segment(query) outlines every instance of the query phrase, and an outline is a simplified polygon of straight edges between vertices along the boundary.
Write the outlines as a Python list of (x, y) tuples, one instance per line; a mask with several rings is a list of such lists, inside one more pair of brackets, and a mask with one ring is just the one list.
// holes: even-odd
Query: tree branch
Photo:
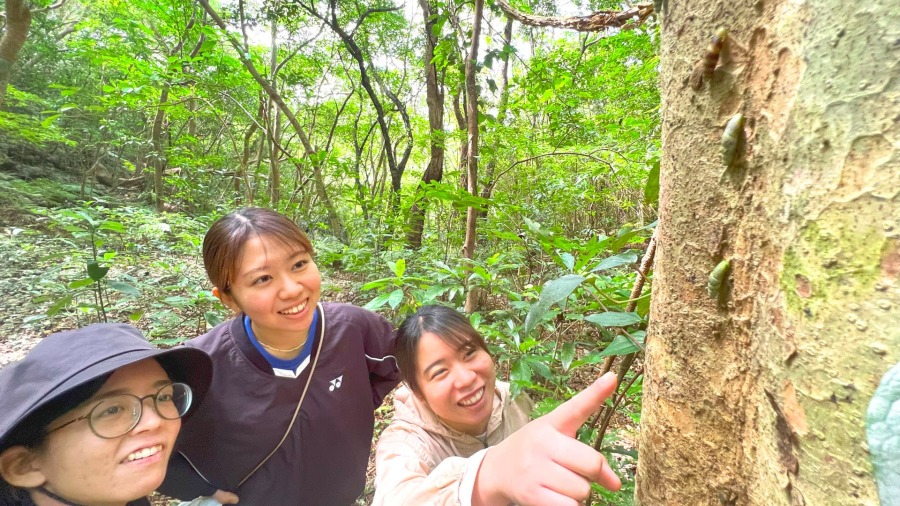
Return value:
[(557, 17), (540, 16), (522, 13), (511, 6), (507, 0), (496, 0), (496, 3), (506, 15), (519, 22), (526, 25), (540, 27), (551, 27), (586, 32), (595, 32), (612, 28), (631, 29), (642, 24), (654, 11), (653, 3), (641, 3), (622, 11), (597, 11), (587, 16)]
[(398, 11), (401, 7), (395, 7), (389, 8), (386, 7), (382, 8), (371, 8), (365, 11), (360, 17), (356, 23), (354, 27), (350, 32), (351, 37), (355, 34), (356, 30), (362, 25), (366, 17), (372, 14), (386, 12)]

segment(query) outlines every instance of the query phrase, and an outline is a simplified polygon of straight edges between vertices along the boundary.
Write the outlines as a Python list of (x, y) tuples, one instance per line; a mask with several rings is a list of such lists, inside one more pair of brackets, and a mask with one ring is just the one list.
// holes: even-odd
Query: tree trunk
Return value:
[(31, 12), (24, 0), (6, 0), (5, 5), (6, 22), (5, 31), (0, 39), (0, 109), (2, 109), (5, 102), (5, 95), (11, 75), (12, 67), (27, 39), (32, 19)]
[[(478, 98), (478, 93), (476, 81), (477, 61), (482, 18), (484, 5), (484, 0), (475, 0), (470, 51), (465, 63), (465, 84), (468, 140), (467, 145), (467, 191), (474, 196), (478, 197), (477, 175), (479, 151)], [(468, 207), (467, 211), (465, 240), (463, 247), (463, 257), (471, 261), (475, 258), (476, 239), (478, 210), (474, 207)], [(465, 313), (470, 314), (474, 311), (476, 295), (475, 290), (468, 288), (465, 304)], [(470, 278), (467, 271), (466, 279)]]
[(151, 139), (152, 151), (149, 155), (150, 159), (150, 166), (154, 167), (153, 178), (153, 185), (155, 196), (155, 203), (157, 212), (164, 212), (164, 189), (163, 178), (167, 163), (167, 159), (165, 155), (165, 150), (162, 142), (165, 126), (165, 109), (167, 105), (169, 92), (169, 85), (167, 84), (162, 88), (154, 120), (151, 131)]
[[(501, 72), (501, 93), (497, 109), (497, 124), (499, 129), (504, 129), (508, 110), (509, 96), (510, 92), (509, 85), (509, 53), (504, 52), (502, 58), (503, 64)], [(483, 199), (490, 200), (496, 181), (494, 176), (498, 158), (496, 153), (487, 164), (483, 179), (485, 184), (480, 192)], [(512, 45), (512, 37), (513, 19), (508, 17), (504, 30), (504, 41), (506, 45)], [(498, 145), (503, 143), (503, 137), (501, 134), (497, 139)], [(481, 215), (486, 214), (482, 211)], [(495, 153), (498, 151), (495, 147)]]
[[(435, 25), (428, 0), (419, 0), (425, 22), (425, 49), (424, 58), (426, 73), (426, 100), (428, 108), (430, 132), (430, 151), (431, 157), (422, 177), (422, 183), (426, 184), (435, 181), (441, 181), (443, 174), (445, 135), (443, 122), (444, 106), (443, 83), (438, 81), (437, 67), (432, 61), (434, 57), (434, 49), (438, 42), (438, 35), (432, 33)], [(416, 199), (410, 210), (410, 228), (407, 238), (408, 246), (415, 249), (421, 247), (427, 203), (421, 192), (417, 192)]]
[[(280, 191), (281, 184), (280, 155), (277, 145), (281, 138), (281, 114), (271, 99), (269, 105), (268, 123), (270, 156), (269, 196), (270, 206), (274, 209), (278, 209), (281, 196)], [(270, 72), (269, 81), (276, 92), (278, 87), (277, 79), (278, 57), (277, 22), (273, 20), (271, 25)]]
[[(863, 4), (833, 0), (805, 3), (719, 0), (707, 3), (668, 2), (663, 20), (661, 65), (663, 121), (659, 243), (647, 354), (636, 497), (639, 504), (808, 505), (869, 505), (878, 503), (863, 423), (867, 407), (883, 373), (900, 359), (900, 120), (900, 11), (895, 0), (876, 0)], [(702, 60), (711, 36), (724, 20), (730, 31), (716, 69), (694, 89), (686, 84), (695, 63)], [(732, 262), (716, 301), (707, 295), (707, 277), (722, 258)], [(743, 140), (735, 127), (721, 140), (727, 123), (738, 112), (746, 117)], [(736, 151), (727, 169), (722, 151)]]

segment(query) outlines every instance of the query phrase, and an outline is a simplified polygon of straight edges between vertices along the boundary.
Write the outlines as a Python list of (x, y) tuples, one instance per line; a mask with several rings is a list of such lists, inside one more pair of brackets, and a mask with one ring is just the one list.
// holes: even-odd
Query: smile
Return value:
[(304, 302), (296, 306), (280, 311), (281, 314), (290, 315), (297, 314), (304, 310), (307, 306), (307, 302)]
[(477, 403), (482, 399), (484, 395), (485, 389), (486, 388), (482, 387), (470, 397), (466, 399), (461, 400), (458, 404), (462, 406), (467, 407), (471, 406)]
[(138, 460), (144, 459), (154, 455), (162, 451), (162, 445), (157, 445), (150, 447), (141, 449), (131, 453), (122, 462), (132, 462)]

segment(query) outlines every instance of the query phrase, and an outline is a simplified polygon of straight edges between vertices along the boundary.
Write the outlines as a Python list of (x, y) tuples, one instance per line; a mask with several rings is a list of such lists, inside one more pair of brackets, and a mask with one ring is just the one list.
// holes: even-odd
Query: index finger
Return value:
[(570, 437), (574, 437), (578, 429), (588, 418), (593, 413), (599, 409), (607, 398), (614, 393), (617, 381), (615, 372), (608, 372), (582, 391), (543, 417), (547, 421), (560, 432)]

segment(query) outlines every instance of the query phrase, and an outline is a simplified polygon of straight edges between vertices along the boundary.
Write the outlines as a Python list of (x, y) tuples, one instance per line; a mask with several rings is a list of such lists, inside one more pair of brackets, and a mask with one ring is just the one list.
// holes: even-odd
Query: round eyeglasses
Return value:
[(186, 414), (192, 403), (192, 391), (189, 385), (182, 383), (172, 383), (162, 387), (154, 394), (141, 397), (130, 394), (118, 394), (102, 400), (93, 407), (88, 414), (65, 423), (49, 431), (51, 433), (81, 420), (87, 420), (90, 429), (98, 437), (106, 439), (113, 439), (125, 435), (137, 426), (142, 416), (144, 400), (153, 399), (154, 410), (162, 418), (168, 420), (178, 419)]

